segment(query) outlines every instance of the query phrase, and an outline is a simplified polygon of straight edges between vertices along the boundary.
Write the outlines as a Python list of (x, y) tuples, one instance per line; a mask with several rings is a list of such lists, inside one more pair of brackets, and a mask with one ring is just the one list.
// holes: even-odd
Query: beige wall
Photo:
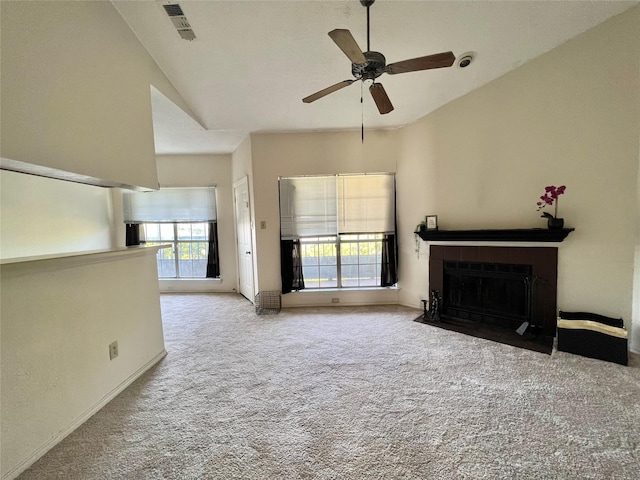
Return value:
[(49, 175), (50, 171), (33, 167), (40, 166), (103, 180), (103, 184), (117, 184), (157, 188), (150, 92), (151, 83), (185, 111), (192, 113), (110, 2), (62, 2), (34, 1), (30, 2), (3, 2), (1, 21), (1, 76), (2, 158), (27, 163), (26, 168)]
[[(566, 194), (560, 198), (559, 215), (565, 218), (566, 225), (577, 228), (559, 247), (558, 308), (569, 311), (577, 310), (624, 318), (628, 328), (632, 322), (634, 251), (638, 241), (638, 183), (640, 119), (640, 6), (614, 18), (481, 88), (445, 106), (402, 130), (402, 152), (398, 161), (398, 203), (401, 255), (400, 299), (403, 304), (417, 306), (428, 293), (427, 245), (423, 243), (420, 259), (416, 256), (413, 230), (426, 214), (437, 214), (441, 229), (528, 227), (546, 227), (534, 205), (546, 185), (567, 185)], [(640, 349), (640, 318), (635, 317), (633, 334), (634, 349)]]
[(247, 136), (232, 155), (232, 179), (234, 183), (245, 177), (250, 176), (252, 171), (251, 144), (251, 136)]
[(232, 189), (232, 155), (164, 155), (157, 157), (158, 178), (161, 187), (193, 187), (216, 186), (220, 264), (221, 275), (219, 280), (208, 279), (198, 280), (160, 280), (161, 291), (221, 291), (230, 292), (236, 290), (237, 282), (237, 269), (235, 260), (234, 219)]
[(7, 171), (0, 171), (0, 259), (39, 255), (105, 249), (114, 247), (111, 226), (113, 218), (110, 191), (104, 188), (79, 184)]
[[(83, 262), (84, 256), (2, 265), (1, 307), (1, 478), (13, 478), (90, 416), (162, 356), (164, 352), (158, 285), (154, 252), (129, 252), (102, 254)], [(190, 110), (109, 2), (2, 2), (1, 31), (1, 84), (2, 164), (15, 160), (28, 171), (85, 180), (100, 185), (125, 185), (158, 188), (151, 113), (150, 84), (190, 114)], [(124, 241), (120, 192), (3, 171), (0, 178), (2, 191), (0, 244), (2, 258), (86, 251), (121, 246)], [(117, 339), (121, 355), (110, 362), (108, 344)]]
[[(281, 286), (280, 270), (278, 177), (295, 175), (384, 172), (395, 172), (398, 146), (398, 130), (366, 132), (365, 143), (361, 143), (360, 131), (321, 133), (254, 134), (251, 137), (254, 188), (255, 224), (266, 221), (267, 229), (256, 229), (257, 260), (259, 275), (257, 291), (280, 290)], [(331, 304), (331, 297), (343, 298), (340, 303), (376, 303), (380, 298), (380, 293), (359, 294), (356, 300), (347, 292), (338, 292), (329, 296), (305, 292), (283, 295), (283, 305), (296, 304)], [(385, 297), (384, 302), (395, 301), (397, 297), (390, 300)]]
[[(155, 270), (155, 249), (148, 251), (135, 251), (70, 257), (2, 265), (0, 294), (1, 340), (1, 395), (0, 402), (1, 440), (1, 478), (13, 478), (87, 419), (164, 355), (164, 349), (158, 286)], [(108, 345), (118, 340), (119, 356), (110, 361)]]

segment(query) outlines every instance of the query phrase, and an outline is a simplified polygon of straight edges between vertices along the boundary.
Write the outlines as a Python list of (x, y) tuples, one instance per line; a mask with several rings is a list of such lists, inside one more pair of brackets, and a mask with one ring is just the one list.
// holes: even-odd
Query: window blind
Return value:
[(395, 178), (393, 174), (371, 174), (369, 175), (350, 175), (280, 178), (280, 187), (281, 239), (289, 239), (310, 236), (327, 236), (342, 233), (395, 233)]
[(193, 188), (165, 188), (152, 192), (140, 192), (124, 191), (123, 196), (123, 206), (124, 222), (130, 224), (140, 223), (187, 222), (209, 222), (216, 221), (216, 196), (214, 187), (195, 187)]
[(291, 239), (299, 237), (333, 235), (337, 235), (337, 206), (336, 183), (334, 176), (320, 176), (316, 177), (293, 177), (280, 179), (280, 199), (281, 239)]
[(369, 175), (348, 175), (338, 176), (338, 205), (339, 233), (393, 233), (395, 229), (395, 199), (394, 176), (389, 174), (373, 174)]

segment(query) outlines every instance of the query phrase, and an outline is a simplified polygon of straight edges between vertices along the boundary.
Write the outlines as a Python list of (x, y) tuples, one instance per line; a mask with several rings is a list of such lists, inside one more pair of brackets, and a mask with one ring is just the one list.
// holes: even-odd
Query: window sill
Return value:
[(161, 282), (211, 282), (222, 283), (222, 278), (178, 278), (162, 277), (158, 279)]
[(186, 293), (192, 293), (225, 292), (235, 292), (235, 281), (233, 285), (231, 285), (222, 278), (182, 278), (174, 279), (162, 278), (158, 280), (160, 292), (163, 293), (175, 292)]

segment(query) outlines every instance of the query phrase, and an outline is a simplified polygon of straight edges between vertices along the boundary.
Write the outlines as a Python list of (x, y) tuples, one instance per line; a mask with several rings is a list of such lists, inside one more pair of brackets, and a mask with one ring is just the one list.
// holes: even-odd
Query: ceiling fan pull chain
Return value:
[(361, 82), (361, 140), (363, 145), (364, 143), (364, 122), (363, 103), (363, 88), (364, 82)]

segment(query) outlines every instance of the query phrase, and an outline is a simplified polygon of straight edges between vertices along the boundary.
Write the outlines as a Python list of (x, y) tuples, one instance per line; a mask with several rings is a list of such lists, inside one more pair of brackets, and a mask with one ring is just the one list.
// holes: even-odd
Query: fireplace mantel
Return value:
[(426, 230), (415, 232), (425, 241), (487, 241), (528, 242), (562, 242), (575, 228), (552, 229), (544, 228), (532, 228), (530, 229), (492, 229), (470, 230)]

